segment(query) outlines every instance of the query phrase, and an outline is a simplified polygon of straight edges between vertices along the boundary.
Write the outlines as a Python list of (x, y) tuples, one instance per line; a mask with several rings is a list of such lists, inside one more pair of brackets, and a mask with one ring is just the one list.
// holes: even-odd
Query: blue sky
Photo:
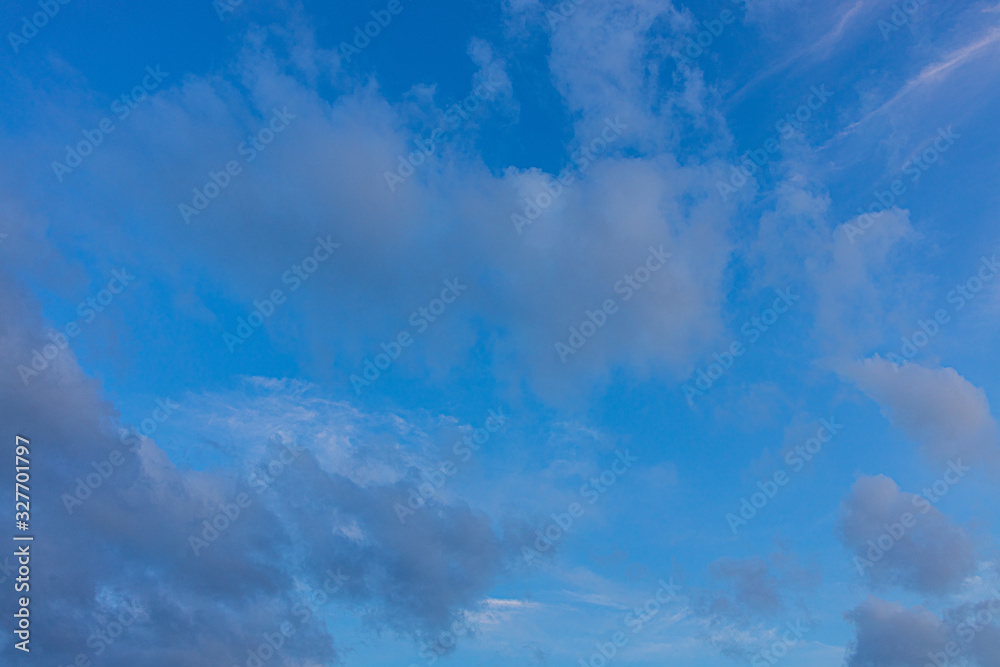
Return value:
[[(33, 657), (2, 640), (5, 663), (184, 665), (650, 665), (925, 666), (941, 651), (951, 665), (1000, 666), (1000, 575), (996, 545), (998, 453), (998, 287), (1000, 6), (990, 2), (757, 0), (681, 3), (630, 0), (458, 2), (96, 3), (5, 3), (0, 135), (0, 325), (4, 438), (32, 439), (38, 549)], [(113, 643), (100, 637), (128, 608), (141, 610)], [(275, 649), (259, 650), (285, 622), (292, 629)]]

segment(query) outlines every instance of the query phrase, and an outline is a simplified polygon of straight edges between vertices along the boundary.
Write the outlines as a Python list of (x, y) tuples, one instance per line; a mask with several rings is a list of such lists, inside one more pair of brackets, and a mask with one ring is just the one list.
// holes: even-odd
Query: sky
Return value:
[[(625, 0), (351, 1), (181, 0), (175, 3), (9, 0), (0, 12), (0, 422), (4, 447), (30, 442), (31, 590), (16, 593), (18, 541), (0, 553), (2, 664), (264, 667), (485, 665), (751, 667), (1000, 667), (1000, 458), (999, 403), (1000, 254), (1000, 4), (976, 1)], [(15, 466), (3, 470), (1, 514), (15, 537)], [(30, 594), (30, 654), (19, 647), (11, 618)]]

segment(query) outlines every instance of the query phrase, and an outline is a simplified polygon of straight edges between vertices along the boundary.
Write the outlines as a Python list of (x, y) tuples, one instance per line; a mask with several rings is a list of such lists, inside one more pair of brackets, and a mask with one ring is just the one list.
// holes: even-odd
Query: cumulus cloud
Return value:
[(883, 414), (909, 437), (919, 443), (928, 459), (941, 465), (947, 465), (948, 461), (960, 458), (967, 463), (985, 465), (994, 471), (998, 461), (998, 429), (984, 391), (973, 385), (952, 368), (930, 368), (914, 363), (899, 366), (877, 355), (872, 358), (846, 365), (840, 372), (880, 406)]
[(932, 505), (938, 498), (932, 494), (932, 499), (901, 491), (893, 479), (880, 475), (859, 478), (841, 505), (838, 527), (840, 540), (854, 553), (853, 561), (858, 572), (878, 587), (897, 585), (917, 592), (944, 594), (955, 592), (975, 569), (974, 546), (970, 536)]
[(845, 657), (847, 667), (922, 667), (927, 664), (946, 665), (967, 665), (971, 667), (996, 667), (1000, 662), (1000, 631), (997, 626), (1000, 615), (1000, 593), (994, 591), (990, 598), (948, 609), (940, 616), (923, 607), (907, 607), (875, 597), (869, 597), (855, 608), (845, 614), (845, 618), (855, 626), (855, 638), (848, 647)]
[(909, 609), (897, 604), (870, 596), (856, 608), (846, 613), (845, 617), (856, 627), (856, 638), (854, 644), (848, 650), (846, 660), (849, 667), (923, 666), (928, 661), (928, 653), (941, 649), (949, 639), (948, 629), (938, 617), (926, 609), (919, 607)]
[[(52, 232), (85, 235), (88, 250), (140, 260), (172, 293), (187, 295), (186, 309), (208, 314), (196, 330), (158, 332), (174, 346), (196, 345), (235, 327), (235, 317), (219, 310), (243, 309), (281, 285), (281, 275), (309, 252), (319, 234), (341, 244), (341, 251), (263, 329), (260, 340), (326, 376), (349, 377), (382, 342), (408, 327), (406, 317), (433, 298), (443, 280), (459, 278), (470, 289), (394, 368), (395, 373), (443, 373), (462, 365), (477, 346), (487, 346), (498, 377), (518, 387), (527, 368), (530, 387), (556, 401), (580, 392), (580, 378), (600, 381), (622, 365), (643, 376), (654, 367), (682, 377), (721, 329), (725, 273), (732, 247), (728, 234), (730, 207), (713, 192), (720, 164), (680, 164), (665, 140), (646, 145), (637, 138), (661, 135), (646, 111), (655, 95), (641, 82), (647, 32), (661, 10), (653, 4), (584, 5), (556, 35), (551, 67), (572, 108), (589, 108), (566, 147), (568, 156), (595, 143), (610, 124), (625, 127), (620, 137), (588, 158), (565, 161), (574, 179), (521, 234), (511, 220), (545, 192), (557, 172), (485, 164), (478, 145), (480, 124), (517, 118), (517, 92), (496, 49), (481, 39), (470, 40), (468, 56), (477, 67), (467, 91), (489, 81), (497, 94), (453, 127), (444, 118), (457, 99), (422, 85), (391, 101), (373, 80), (355, 81), (330, 63), (330, 54), (296, 37), (295, 58), (287, 58), (286, 31), (262, 27), (248, 37), (230, 70), (167, 80), (120, 133), (129, 139), (106, 144), (52, 196), (11, 174), (25, 199), (46, 200)], [(619, 312), (565, 364), (554, 347), (608, 298), (618, 299)], [(615, 286), (645, 263), (652, 245), (673, 257), (628, 303)], [(188, 223), (179, 212), (232, 159), (243, 169)], [(269, 121), (276, 108), (295, 117), (251, 162), (237, 148)], [(432, 153), (391, 191), (385, 178), (444, 122), (447, 131)], [(151, 298), (143, 304), (145, 320), (158, 320), (175, 305)], [(62, 147), (26, 129), (40, 155), (57, 155)], [(104, 221), (121, 216), (143, 218), (144, 225), (109, 231)], [(55, 100), (39, 99), (39, 108), (62, 114)], [(596, 79), (590, 68), (602, 62), (607, 71)], [(183, 271), (167, 257), (186, 256)], [(596, 102), (609, 99), (625, 101), (625, 108)], [(326, 95), (328, 77), (337, 93)], [(198, 285), (217, 285), (210, 295)]]
[[(406, 634), (442, 627), (466, 610), (477, 608), (512, 550), (489, 518), (460, 501), (437, 502), (400, 523), (395, 504), (406, 503), (414, 478), (365, 473), (368, 454), (356, 443), (367, 422), (341, 405), (334, 423), (316, 418), (335, 411), (298, 394), (284, 382), (255, 381), (256, 398), (217, 411), (233, 444), (222, 449), (227, 467), (202, 470), (176, 467), (154, 440), (143, 436), (133, 452), (119, 436), (117, 414), (95, 381), (82, 374), (70, 349), (26, 386), (11, 372), (0, 378), (1, 420), (32, 439), (32, 508), (44, 523), (45, 548), (36, 548), (32, 586), (33, 635), (38, 657), (54, 663), (70, 663), (81, 653), (96, 657), (95, 633), (119, 617), (126, 607), (141, 610), (137, 621), (104, 650), (117, 664), (170, 665), (236, 664), (287, 620), (297, 632), (281, 651), (286, 665), (306, 665), (337, 660), (336, 642), (323, 624), (309, 621), (317, 606), (315, 591), (330, 590), (330, 572), (347, 577), (330, 594), (338, 605), (363, 612), (370, 622)], [(0, 330), (0, 363), (12, 369), (48, 342), (37, 306), (18, 295), (23, 291), (4, 274), (0, 274), (0, 308), (6, 315)], [(241, 493), (251, 501), (215, 535), (202, 523), (233, 509)], [(281, 402), (284, 432), (260, 428), (275, 416), (262, 407)], [(287, 467), (272, 467), (291, 444), (300, 452)], [(398, 425), (381, 430), (383, 438), (409, 430)], [(392, 469), (412, 473), (411, 461), (404, 458)], [(210, 440), (215, 424), (205, 434), (189, 433), (193, 441)], [(344, 475), (344, 456), (353, 460), (354, 475)], [(90, 474), (96, 489), (78, 491)], [(105, 464), (117, 449), (124, 462)], [(3, 651), (9, 656), (14, 651), (8, 636)]]

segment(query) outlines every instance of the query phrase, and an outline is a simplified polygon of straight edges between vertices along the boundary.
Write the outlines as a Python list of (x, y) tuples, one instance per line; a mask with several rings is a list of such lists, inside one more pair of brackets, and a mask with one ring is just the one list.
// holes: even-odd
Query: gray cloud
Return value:
[(845, 614), (845, 618), (855, 626), (856, 638), (848, 648), (845, 659), (847, 667), (923, 667), (928, 664), (959, 665), (970, 667), (995, 667), (1000, 664), (1000, 630), (997, 623), (1000, 618), (1000, 594), (995, 590), (989, 599), (964, 604), (954, 608), (946, 609), (940, 617), (924, 607), (907, 607), (875, 597), (869, 597), (855, 608)]
[[(405, 635), (440, 628), (482, 598), (513, 549), (494, 529), (491, 519), (463, 504), (438, 502), (401, 524), (393, 510), (395, 502), (405, 503), (410, 486), (403, 481), (354, 480), (322, 466), (317, 456), (335, 436), (328, 431), (315, 433), (300, 456), (261, 493), (231, 473), (264, 466), (281, 451), (281, 437), (266, 445), (235, 430), (239, 456), (227, 473), (178, 469), (152, 439), (145, 438), (136, 453), (127, 452), (116, 432), (115, 408), (102, 397), (99, 383), (81, 373), (70, 349), (61, 353), (57, 364), (25, 386), (13, 369), (46, 341), (37, 307), (21, 296), (23, 289), (0, 272), (0, 364), (11, 371), (0, 376), (0, 418), (32, 440), (32, 503), (39, 538), (32, 563), (33, 654), (47, 662), (70, 663), (80, 652), (112, 664), (173, 665), (238, 664), (286, 620), (297, 630), (281, 650), (287, 665), (306, 665), (337, 660), (336, 643), (321, 623), (305, 622), (300, 582), (321, 590), (328, 570), (341, 571), (350, 578), (336, 593), (337, 603), (359, 611), (376, 627), (389, 627)], [(126, 460), (68, 515), (62, 493), (69, 492), (117, 447)], [(213, 517), (244, 492), (252, 502), (195, 556), (189, 536), (204, 535), (202, 520)], [(110, 646), (92, 635), (119, 616), (127, 605), (143, 611)], [(7, 636), (1, 652), (10, 660), (14, 650)], [(12, 613), (9, 595), (3, 611)]]
[[(560, 38), (552, 66), (575, 106), (608, 99), (627, 100), (626, 108), (595, 107), (566, 142), (566, 165), (577, 148), (599, 137), (608, 116), (630, 126), (623, 140), (595, 160), (521, 236), (510, 220), (528, 197), (538, 197), (547, 178), (540, 170), (511, 167), (494, 174), (476, 151), (477, 121), (455, 128), (413, 176), (390, 193), (384, 178), (455, 102), (428, 86), (417, 86), (392, 103), (374, 85), (352, 80), (329, 63), (330, 53), (309, 47), (310, 41), (277, 29), (253, 34), (228, 71), (168, 79), (122, 131), (124, 140), (109, 143), (53, 193), (12, 173), (11, 196), (48, 202), (47, 219), (53, 234), (74, 233), (94, 256), (116, 255), (147, 267), (176, 298), (147, 300), (142, 306), (142, 319), (166, 327), (147, 335), (159, 354), (218, 336), (236, 324), (211, 303), (216, 299), (245, 307), (280, 286), (281, 274), (307, 253), (320, 233), (340, 243), (343, 251), (321, 267), (321, 277), (305, 285), (256, 335), (325, 375), (349, 376), (379, 344), (407, 326), (406, 316), (430, 300), (443, 279), (458, 277), (471, 285), (466, 295), (393, 367), (403, 374), (428, 365), (434, 375), (462, 365), (471, 349), (489, 339), (498, 377), (518, 387), (526, 368), (533, 387), (555, 401), (580, 393), (583, 379), (605, 379), (616, 366), (645, 375), (652, 366), (683, 378), (721, 330), (725, 273), (732, 247), (728, 231), (735, 204), (725, 204), (714, 194), (722, 163), (679, 165), (664, 129), (672, 125), (639, 113), (654, 93), (642, 75), (648, 27), (662, 11), (656, 3), (617, 3), (579, 8), (576, 23)], [(184, 224), (177, 208), (229, 160), (242, 159), (236, 147), (278, 108), (296, 117), (190, 224)], [(478, 69), (468, 82), (470, 91), (481, 78), (500, 81), (503, 94), (483, 114), (514, 115), (518, 104), (503, 62), (487, 43), (475, 39), (468, 52)], [(570, 362), (562, 365), (554, 347), (607, 298), (618, 298), (620, 310)], [(674, 254), (670, 263), (627, 303), (613, 286), (645, 261), (650, 244)], [(60, 154), (46, 127), (25, 130), (26, 142), (37, 141), (37, 154)], [(142, 216), (145, 225), (108, 231), (105, 220), (128, 215)], [(63, 105), (39, 98), (40, 113), (63, 117)], [(325, 75), (333, 79), (338, 95), (328, 101), (317, 81)], [(173, 325), (176, 310), (197, 320), (197, 327)], [(607, 77), (587, 74), (597, 62), (607, 62)], [(167, 259), (177, 252), (188, 259), (183, 270)], [(298, 45), (292, 59), (281, 58), (293, 37)], [(219, 294), (202, 294), (202, 284), (218, 285)], [(35, 222), (15, 219), (15, 234)], [(52, 279), (50, 287), (62, 295), (66, 283)], [(638, 146), (639, 137), (656, 137), (653, 146)], [(614, 90), (599, 87), (606, 77)]]
[(758, 558), (739, 560), (731, 558), (724, 558), (710, 564), (709, 573), (718, 579), (728, 582), (732, 589), (733, 598), (737, 603), (755, 611), (766, 613), (772, 613), (781, 609), (782, 603), (778, 587), (778, 579), (769, 570), (767, 562)]
[(859, 478), (841, 505), (838, 526), (839, 536), (844, 545), (854, 553), (856, 569), (877, 586), (897, 585), (920, 592), (943, 594), (954, 592), (975, 569), (974, 546), (968, 534), (943, 514), (926, 498), (902, 491), (891, 478), (880, 476)]
[(920, 607), (909, 609), (875, 597), (870, 597), (844, 616), (856, 627), (856, 638), (846, 657), (848, 667), (923, 667), (928, 661), (928, 653), (940, 649), (949, 638), (949, 631), (939, 618), (929, 611)]
[(708, 575), (719, 582), (720, 586), (691, 591), (691, 606), (700, 626), (699, 639), (719, 653), (735, 660), (746, 662), (782, 634), (785, 625), (774, 626), (775, 620), (791, 612), (805, 630), (811, 630), (815, 623), (806, 603), (806, 596), (821, 580), (816, 567), (799, 565), (795, 554), (782, 550), (763, 558), (755, 557), (740, 559), (728, 557), (719, 559), (709, 564)]
[(880, 406), (884, 415), (911, 438), (920, 443), (926, 456), (934, 462), (946, 465), (948, 461), (960, 457), (967, 463), (984, 464), (995, 470), (1000, 452), (997, 423), (991, 414), (989, 403), (983, 390), (973, 385), (952, 368), (929, 368), (913, 362), (900, 367), (877, 355), (869, 359), (846, 366), (839, 372), (855, 382), (860, 389)]

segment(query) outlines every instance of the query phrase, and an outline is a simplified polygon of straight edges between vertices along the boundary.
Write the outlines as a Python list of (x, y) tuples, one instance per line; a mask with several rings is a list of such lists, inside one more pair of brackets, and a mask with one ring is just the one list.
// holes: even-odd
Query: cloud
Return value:
[(898, 366), (877, 355), (869, 359), (845, 365), (840, 371), (842, 375), (854, 381), (860, 390), (877, 403), (886, 417), (909, 437), (922, 445), (923, 453), (933, 462), (944, 465), (950, 460), (961, 458), (967, 463), (986, 465), (993, 471), (998, 461), (998, 430), (984, 391), (970, 383), (953, 368), (931, 368), (915, 363)]
[(838, 354), (848, 354), (869, 349), (885, 340), (886, 321), (891, 321), (900, 307), (900, 295), (913, 288), (913, 281), (905, 253), (919, 237), (911, 225), (909, 212), (895, 207), (872, 216), (874, 222), (864, 234), (852, 237), (848, 229), (857, 229), (858, 219), (852, 219), (833, 230), (825, 260), (814, 276), (818, 296), (816, 326), (825, 338), (832, 341)]
[(734, 602), (754, 611), (765, 613), (773, 613), (781, 609), (782, 603), (778, 588), (778, 580), (769, 570), (768, 564), (763, 560), (756, 558), (745, 560), (738, 560), (730, 558), (724, 558), (709, 564), (709, 573), (716, 578), (728, 582), (732, 589)]
[(918, 592), (942, 595), (956, 592), (975, 568), (974, 545), (969, 535), (923, 497), (901, 491), (893, 480), (883, 475), (859, 478), (839, 508), (838, 535), (843, 544), (854, 553), (854, 566), (875, 586), (881, 588), (896, 585)]
[(921, 607), (907, 609), (897, 604), (873, 597), (869, 597), (857, 607), (845, 614), (845, 618), (855, 626), (856, 638), (846, 657), (848, 667), (897, 666), (922, 666), (928, 661), (928, 653), (941, 649), (948, 640), (949, 634), (948, 629), (936, 615)]
[(911, 95), (942, 83), (950, 77), (963, 65), (989, 52), (1000, 40), (1000, 28), (993, 27), (984, 34), (973, 36), (968, 43), (958, 46), (941, 56), (940, 60), (928, 64), (921, 69), (919, 73), (910, 79), (887, 101), (868, 113), (862, 118), (841, 131), (838, 138), (851, 133), (874, 118), (881, 116), (891, 110), (899, 103)]
[(815, 625), (804, 599), (807, 592), (814, 590), (820, 579), (817, 568), (799, 566), (796, 555), (782, 550), (763, 558), (756, 557), (744, 558), (725, 557), (708, 564), (708, 575), (722, 585), (692, 592), (692, 608), (696, 623), (698, 638), (714, 650), (732, 659), (748, 662), (752, 656), (781, 636), (783, 627), (773, 625), (776, 618), (794, 608), (806, 630)]
[(1000, 663), (1000, 635), (996, 623), (1000, 615), (1000, 593), (994, 592), (991, 598), (945, 610), (940, 617), (924, 607), (907, 607), (875, 597), (869, 597), (855, 608), (845, 614), (845, 618), (855, 626), (856, 638), (848, 648), (845, 658), (847, 667), (922, 667), (928, 664), (959, 664), (971, 667), (997, 667)]
[[(520, 107), (504, 61), (486, 41), (472, 39), (467, 53), (477, 69), (469, 82), (469, 91), (484, 79), (497, 83), (498, 95), (441, 138), (433, 151), (393, 193), (384, 178), (432, 134), (453, 102), (427, 86), (416, 88), (390, 101), (373, 80), (353, 81), (332, 67), (328, 53), (300, 41), (292, 59), (284, 58), (286, 31), (263, 27), (248, 37), (229, 71), (169, 78), (120, 133), (129, 139), (106, 143), (53, 194), (46, 192), (51, 233), (85, 235), (88, 252), (139, 260), (165, 291), (188, 295), (186, 309), (215, 312), (192, 331), (157, 331), (157, 339), (204, 350), (206, 340), (218, 340), (235, 326), (236, 314), (280, 286), (283, 273), (306, 256), (319, 234), (341, 244), (341, 251), (255, 336), (255, 343), (286, 354), (325, 377), (348, 378), (386, 341), (408, 327), (408, 315), (431, 301), (443, 280), (457, 278), (469, 284), (468, 293), (395, 364), (392, 372), (432, 380), (465, 365), (472, 351), (485, 346), (498, 378), (520, 388), (527, 370), (528, 387), (554, 401), (573, 400), (588, 384), (605, 382), (618, 367), (644, 376), (656, 368), (682, 377), (720, 329), (725, 275), (732, 247), (728, 234), (730, 207), (714, 195), (720, 164), (681, 165), (662, 140), (640, 145), (637, 138), (661, 122), (646, 114), (652, 98), (642, 82), (645, 33), (661, 11), (656, 5), (583, 6), (554, 38), (553, 71), (572, 108), (588, 107), (566, 152), (593, 145), (610, 124), (627, 126), (620, 140), (585, 162), (566, 159), (575, 182), (562, 187), (555, 203), (519, 234), (511, 221), (560, 174), (485, 163), (479, 149), (479, 125), (487, 118), (515, 119)], [(619, 312), (565, 365), (554, 347), (608, 298), (618, 299)], [(645, 263), (651, 245), (674, 257), (629, 304), (615, 285)], [(243, 169), (188, 225), (178, 211), (232, 159)], [(269, 120), (275, 108), (294, 115), (287, 128), (249, 162), (237, 147)], [(38, 155), (59, 155), (61, 148), (38, 127), (25, 130)], [(155, 298), (143, 302), (143, 320), (157, 321), (176, 304)], [(103, 221), (111, 216), (142, 217), (144, 225), (110, 231)], [(42, 115), (65, 113), (56, 101), (36, 92)], [(337, 95), (324, 95), (323, 74), (333, 77)], [(24, 181), (24, 199), (39, 187)], [(596, 62), (607, 68), (599, 77), (590, 70)], [(168, 257), (185, 256), (183, 270)]]
[[(440, 628), (483, 599), (514, 548), (495, 529), (491, 519), (460, 501), (433, 503), (401, 524), (394, 507), (407, 502), (413, 476), (386, 479), (364, 464), (371, 456), (358, 441), (415, 431), (411, 428), (365, 428), (374, 422), (340, 404), (330, 405), (308, 395), (299, 384), (258, 378), (251, 381), (245, 397), (227, 395), (228, 411), (206, 396), (221, 423), (208, 425), (204, 434), (187, 431), (183, 416), (175, 424), (190, 442), (208, 441), (217, 429), (230, 434), (232, 445), (220, 449), (228, 465), (201, 470), (177, 467), (149, 437), (133, 452), (118, 438), (116, 409), (102, 397), (99, 384), (82, 373), (69, 349), (26, 387), (15, 372), (0, 377), (0, 416), (33, 442), (32, 500), (37, 517), (45, 517), (45, 542), (32, 563), (42, 575), (32, 579), (33, 636), (40, 660), (69, 664), (79, 652), (95, 657), (92, 635), (130, 606), (143, 610), (138, 621), (104, 650), (118, 664), (164, 665), (229, 664), (240, 662), (283, 622), (290, 621), (298, 634), (281, 651), (290, 666), (338, 660), (336, 644), (324, 624), (307, 621), (304, 603), (317, 604), (301, 590), (321, 591), (330, 571), (346, 574), (347, 580), (333, 595), (337, 605), (363, 612), (369, 623), (405, 634)], [(48, 342), (37, 306), (20, 295), (24, 291), (0, 272), (0, 309), (6, 314), (0, 334), (0, 362), (12, 369)], [(230, 517), (216, 537), (202, 523), (229, 511)], [(273, 465), (292, 442), (302, 450), (286, 467)], [(393, 469), (412, 473), (411, 461), (403, 457)], [(75, 494), (84, 499), (67, 511), (66, 499)], [(125, 462), (105, 464), (117, 449)], [(250, 498), (234, 517), (240, 493)], [(261, 471), (270, 471), (270, 482), (261, 486)], [(192, 535), (207, 541), (193, 548)], [(349, 458), (354, 475), (343, 474)], [(14, 651), (7, 637), (3, 653)], [(178, 399), (182, 415), (187, 401)]]

